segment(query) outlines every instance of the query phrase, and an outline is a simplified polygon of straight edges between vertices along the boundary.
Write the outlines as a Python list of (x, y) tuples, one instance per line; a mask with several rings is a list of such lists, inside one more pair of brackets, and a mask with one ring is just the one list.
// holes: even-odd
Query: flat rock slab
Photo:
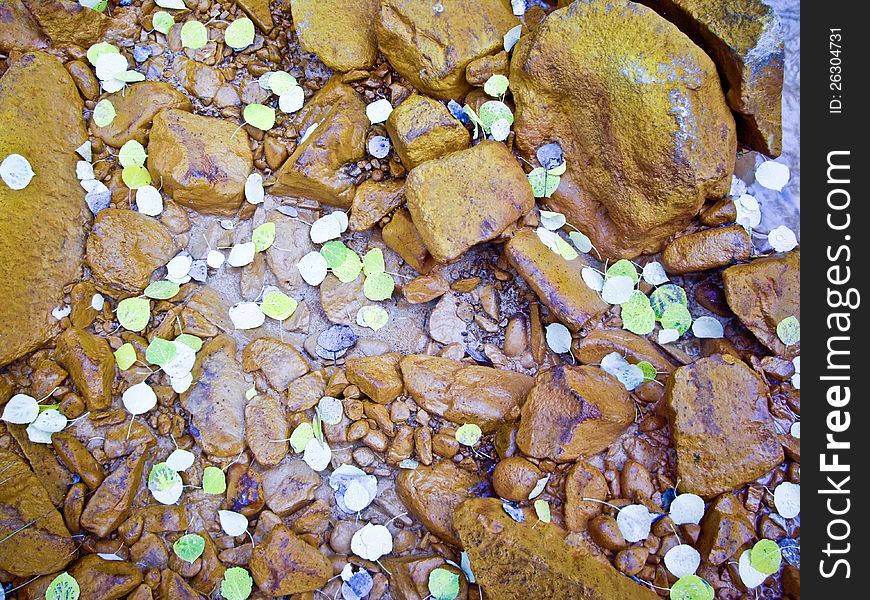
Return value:
[(305, 51), (316, 54), (325, 65), (339, 71), (349, 71), (355, 69), (364, 69), (373, 66), (377, 58), (377, 39), (375, 33), (375, 23), (380, 11), (380, 0), (290, 0), (293, 22), (299, 40)]
[(715, 355), (677, 369), (668, 383), (665, 392), (666, 407), (677, 457), (677, 472), (683, 491), (697, 494), (708, 498), (737, 488), (763, 475), (783, 461), (783, 452), (768, 407), (767, 387), (760, 377), (744, 363), (729, 355)]
[(64, 66), (50, 54), (38, 52), (21, 56), (0, 79), (0, 158), (16, 152), (29, 161), (36, 175), (25, 189), (15, 191), (0, 182), (0, 255), (10, 258), (0, 263), (0, 278), (4, 283), (0, 292), (0, 367), (43, 345), (58, 331), (58, 323), (50, 312), (62, 302), (64, 285), (80, 277), (88, 214), (84, 201), (85, 194), (76, 177), (77, 148), (88, 138), (82, 117), (83, 106), (77, 88)]
[(104, 127), (100, 127), (91, 122), (90, 126), (93, 134), (114, 148), (118, 148), (131, 139), (147, 146), (148, 138), (154, 117), (163, 110), (176, 109), (191, 112), (193, 108), (191, 102), (184, 94), (165, 82), (145, 81), (130, 85), (120, 92), (103, 96), (111, 102), (117, 113), (112, 122)]
[(748, 260), (751, 252), (751, 240), (749, 234), (741, 225), (706, 229), (676, 238), (666, 246), (662, 255), (662, 263), (668, 274), (681, 274), (704, 271), (730, 265), (735, 262)]

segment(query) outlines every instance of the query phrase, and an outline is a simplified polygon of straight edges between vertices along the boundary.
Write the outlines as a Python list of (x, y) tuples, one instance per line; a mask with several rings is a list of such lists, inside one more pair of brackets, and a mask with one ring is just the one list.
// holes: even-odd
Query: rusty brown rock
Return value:
[(135, 589), (143, 580), (142, 574), (133, 563), (124, 561), (106, 560), (94, 554), (89, 554), (76, 561), (70, 568), (69, 572), (79, 584), (82, 598), (98, 598), (108, 600), (115, 600), (124, 597)]
[(146, 287), (154, 271), (168, 262), (176, 252), (175, 241), (170, 231), (158, 221), (134, 210), (107, 208), (99, 212), (94, 222), (94, 226), (87, 240), (86, 259), (97, 282), (105, 287), (127, 293), (139, 293)]
[(682, 274), (708, 270), (730, 265), (735, 262), (748, 260), (751, 252), (751, 242), (749, 234), (742, 226), (734, 225), (733, 226), (708, 229), (682, 236), (675, 239), (666, 246), (662, 255), (662, 263), (669, 274)]
[(115, 361), (111, 348), (105, 339), (78, 328), (69, 327), (56, 339), (55, 356), (59, 363), (69, 374), (80, 396), (85, 400), (89, 411), (105, 410), (111, 406), (112, 398), (112, 388), (115, 372)]
[(143, 81), (131, 85), (120, 92), (105, 96), (113, 105), (117, 113), (112, 123), (104, 127), (98, 127), (92, 123), (91, 127), (94, 135), (110, 146), (119, 148), (131, 138), (146, 146), (154, 117), (163, 110), (176, 109), (190, 112), (194, 108), (186, 96), (165, 82)]
[(638, 584), (621, 574), (607, 562), (593, 556), (588, 549), (571, 547), (564, 539), (565, 532), (555, 524), (536, 525), (530, 520), (520, 524), (514, 521), (503, 509), (500, 501), (493, 499), (476, 499), (464, 502), (456, 512), (454, 522), (463, 546), (468, 553), (476, 578), (488, 597), (494, 600), (521, 600), (529, 598), (573, 598), (579, 600), (655, 600), (659, 597), (651, 590)]
[(379, 404), (388, 404), (401, 395), (404, 389), (404, 384), (399, 366), (401, 355), (395, 352), (376, 356), (358, 358), (347, 360), (346, 375), (349, 382), (355, 385), (367, 396)]
[(597, 502), (584, 501), (583, 498), (590, 498), (605, 501), (610, 493), (607, 482), (603, 474), (597, 467), (583, 460), (578, 460), (568, 473), (565, 483), (565, 499), (564, 512), (566, 528), (572, 531), (584, 531), (589, 520), (601, 514), (604, 505)]
[(279, 196), (299, 196), (342, 208), (350, 208), (354, 191), (354, 179), (342, 169), (345, 164), (359, 160), (365, 156), (365, 142), (369, 124), (362, 98), (349, 86), (342, 83), (338, 77), (334, 77), (295, 115), (295, 126), (300, 133), (308, 131), (310, 127), (316, 126), (304, 141), (298, 144), (295, 150), (275, 175), (275, 183), (270, 189), (271, 194)]
[(527, 393), (533, 388), (534, 380), (527, 375), (509, 371), (465, 363), (449, 359), (422, 355), (408, 355), (401, 358), (400, 366), (407, 391), (421, 407), (432, 413), (459, 424), (474, 423), (481, 427), (484, 433), (494, 432), (509, 416), (514, 409), (522, 405)]
[(667, 383), (665, 401), (677, 458), (677, 475), (682, 481), (681, 490), (709, 498), (734, 489), (761, 476), (783, 461), (783, 455), (768, 408), (767, 386), (755, 372), (739, 360), (729, 355), (714, 355), (678, 369)]
[(247, 444), (258, 463), (265, 466), (277, 465), (288, 454), (288, 444), (285, 440), (289, 437), (290, 433), (283, 407), (276, 398), (268, 394), (259, 394), (250, 400), (245, 408), (245, 432)]
[(243, 349), (242, 364), (245, 372), (262, 371), (269, 383), (275, 390), (282, 391), (286, 390), (291, 382), (309, 372), (310, 366), (301, 353), (291, 344), (272, 338), (262, 337), (252, 341)]
[(453, 117), (444, 104), (428, 97), (415, 94), (405, 100), (392, 111), (385, 124), (396, 152), (407, 169), (411, 169), (426, 161), (441, 157), (450, 153), (468, 148), (471, 142), (469, 131), (457, 120)]
[(299, 458), (293, 458), (288, 456), (277, 465), (262, 473), (266, 502), (267, 506), (275, 513), (282, 516), (292, 513), (314, 499), (314, 493), (320, 483), (320, 476)]
[(246, 465), (235, 463), (227, 471), (227, 487), (226, 498), (230, 505), (230, 509), (250, 517), (259, 513), (265, 505), (265, 493), (260, 473)]
[(270, 33), (274, 26), (270, 5), (270, 0), (235, 0), (237, 5), (245, 12), (264, 33)]
[(287, 397), (287, 411), (292, 412), (306, 410), (314, 407), (325, 393), (329, 375), (326, 370), (321, 369), (305, 375), (294, 381), (288, 386)]
[(181, 406), (190, 413), (192, 423), (199, 432), (198, 441), (206, 453), (219, 457), (235, 457), (245, 448), (245, 392), (251, 387), (245, 381), (242, 368), (236, 358), (236, 345), (232, 338), (222, 335), (207, 341), (197, 355), (197, 360), (192, 372), (194, 385), (179, 398)]
[(469, 84), (476, 86), (483, 86), (492, 76), (497, 75), (507, 76), (509, 69), (508, 55), (504, 50), (494, 55), (485, 56), (474, 60), (469, 63), (466, 68), (466, 79)]
[(402, 291), (406, 301), (410, 304), (422, 304), (438, 298), (442, 296), (450, 290), (450, 284), (444, 277), (438, 274), (422, 275), (415, 278), (403, 286)]
[(4, 483), (0, 488), (0, 538), (6, 539), (0, 546), (0, 568), (18, 577), (29, 577), (62, 569), (75, 557), (75, 545), (60, 513), (56, 511), (44, 487), (22, 459), (8, 450), (0, 449), (0, 467), (3, 471)]
[(584, 284), (581, 274), (582, 269), (592, 264), (583, 254), (571, 261), (567, 261), (556, 255), (542, 243), (534, 231), (527, 229), (523, 229), (515, 234), (513, 238), (505, 245), (504, 252), (510, 263), (530, 286), (541, 300), (559, 320), (574, 331), (578, 331), (587, 321), (604, 313), (609, 307), (596, 292)]
[(786, 347), (779, 338), (776, 332), (777, 325), (786, 317), (793, 316), (800, 321), (800, 250), (795, 250), (786, 254), (780, 254), (755, 260), (747, 264), (729, 267), (722, 274), (726, 298), (730, 308), (759, 341), (776, 354), (792, 358), (800, 353), (800, 343)]
[(83, 98), (90, 100), (96, 99), (100, 92), (100, 86), (94, 74), (92, 67), (84, 62), (79, 60), (75, 60), (69, 62), (65, 65)]
[(327, 66), (338, 71), (350, 71), (356, 69), (363, 69), (373, 66), (377, 57), (377, 39), (375, 33), (375, 24), (379, 11), (379, 0), (290, 0), (293, 23), (299, 41), (305, 51), (313, 53)]
[(0, 51), (7, 53), (11, 51), (18, 51), (23, 52), (45, 48), (49, 45), (49, 41), (46, 37), (28, 9), (21, 0), (4, 0), (0, 5), (0, 22), (4, 23), (0, 31)]
[(730, 197), (726, 197), (704, 208), (699, 215), (699, 219), (702, 224), (709, 226), (717, 226), (735, 222), (737, 218), (737, 210), (734, 200)]
[(736, 114), (739, 139), (753, 149), (773, 157), (779, 156), (782, 148), (782, 96), (785, 56), (782, 24), (773, 7), (762, 0), (731, 0), (724, 2), (705, 0), (643, 0), (643, 2), (673, 22), (713, 59), (724, 78), (723, 85), (729, 106)]
[(169, 569), (165, 569), (161, 572), (159, 594), (158, 598), (171, 598), (174, 600), (201, 600), (202, 596), (195, 590), (177, 573)]
[(37, 174), (25, 189), (16, 191), (0, 184), (0, 256), (15, 257), (0, 264), (0, 278), (5, 282), (0, 293), (0, 367), (44, 344), (59, 331), (58, 322), (50, 313), (63, 302), (63, 286), (80, 278), (85, 237), (84, 225), (88, 219), (82, 190), (75, 176), (76, 156), (75, 149), (88, 138), (82, 118), (82, 101), (69, 73), (57, 59), (47, 53), (38, 52), (21, 56), (0, 78), (0, 156), (16, 153), (26, 157)]
[(386, 569), (390, 574), (390, 589), (395, 595), (396, 600), (422, 600), (430, 595), (428, 583), (430, 574), (436, 569), (442, 569), (450, 572), (459, 575), (459, 593), (454, 600), (466, 600), (468, 596), (468, 585), (460, 570), (446, 562), (442, 556), (429, 555), (431, 556), (411, 556), (386, 558), (382, 559)]
[(353, 231), (364, 231), (373, 227), (384, 217), (404, 203), (404, 180), (376, 181), (369, 179), (358, 186), (354, 193), (349, 220), (349, 229)]
[(547, 205), (566, 215), (568, 222), (583, 228), (602, 255), (609, 258), (628, 258), (657, 251), (670, 236), (684, 228), (702, 207), (707, 197), (721, 197), (728, 192), (735, 159), (736, 141), (734, 119), (726, 103), (713, 61), (680, 31), (650, 9), (626, 0), (596, 0), (572, 4), (553, 12), (517, 44), (512, 54), (510, 80), (516, 108), (514, 129), (519, 152), (532, 161), (539, 146), (559, 141), (567, 158), (567, 171)]
[(74, 46), (86, 48), (102, 40), (109, 26), (110, 20), (108, 16), (88, 8), (82, 6), (74, 0), (28, 0), (27, 5), (31, 13), (51, 42), (55, 47)]
[(73, 435), (65, 430), (53, 434), (51, 438), (53, 447), (59, 459), (71, 472), (76, 473), (91, 491), (96, 490), (104, 479), (105, 475), (101, 466), (86, 447)]
[(490, 495), (488, 483), (478, 475), (461, 469), (448, 459), (433, 463), (432, 467), (420, 466), (416, 469), (402, 469), (397, 476), (395, 487), (399, 498), (410, 513), (416, 517), (431, 533), (448, 543), (459, 546), (459, 538), (453, 524), (454, 512), (466, 499)]
[(579, 346), (577, 357), (581, 363), (589, 365), (599, 365), (604, 357), (616, 351), (630, 363), (635, 364), (645, 361), (653, 365), (657, 371), (664, 375), (659, 377), (663, 383), (667, 375), (673, 372), (676, 367), (673, 361), (646, 338), (635, 334), (623, 329), (596, 329), (583, 339)]
[(452, 153), (442, 158), (428, 161), (411, 170), (406, 179), (406, 193), (407, 205), (415, 225), (428, 250), (438, 262), (447, 263), (456, 259), (474, 245), (495, 239), (534, 206), (534, 198), (526, 177), (516, 160), (504, 144), (485, 140), (472, 148)]
[(130, 456), (116, 467), (104, 480), (88, 501), (81, 516), (81, 527), (103, 538), (119, 526), (129, 516), (133, 501), (141, 491), (140, 483), (142, 482), (144, 468), (149, 452), (149, 446), (139, 446)]
[(441, 99), (462, 98), (470, 87), (465, 79), (466, 66), (474, 59), (503, 50), (503, 35), (518, 23), (517, 18), (512, 15), (509, 4), (500, 0), (452, 0), (442, 3), (443, 11), (436, 12), (430, 5), (409, 0), (387, 0), (381, 3), (380, 17), (375, 24), (380, 50), (398, 72), (424, 93)]
[(526, 501), (537, 483), (542, 477), (542, 472), (533, 463), (522, 457), (514, 456), (499, 461), (492, 475), (492, 483), (496, 493), (504, 499), (517, 502)]
[(726, 493), (721, 496), (706, 510), (704, 518), (701, 523), (701, 532), (697, 544), (697, 548), (703, 559), (714, 565), (720, 565), (735, 555), (738, 550), (755, 538), (755, 531), (753, 515), (746, 510), (740, 500), (731, 493)]
[(301, 538), (292, 533), (285, 525), (281, 524), (272, 529), (265, 541), (254, 548), (249, 564), (251, 574), (259, 589), (267, 595), (273, 597), (312, 591), (323, 586), (333, 574), (332, 566), (327, 557), (321, 554), (318, 548), (307, 543)]
[(417, 271), (424, 274), (429, 272), (433, 265), (433, 260), (423, 240), (413, 222), (410, 213), (406, 208), (402, 207), (393, 214), (391, 220), (382, 230), (383, 239), (387, 246), (399, 254), (404, 261)]
[(193, 114), (176, 109), (159, 112), (154, 119), (148, 146), (148, 167), (153, 179), (163, 183), (164, 191), (180, 204), (206, 215), (233, 215), (243, 202), (245, 180), (252, 170), (253, 160), (247, 136), (236, 133), (237, 126), (229, 121)]
[(634, 419), (635, 408), (624, 386), (613, 377), (597, 367), (586, 366), (574, 367), (561, 365), (539, 372), (535, 378), (535, 385), (523, 405), (516, 444), (525, 454), (538, 458), (547, 458), (561, 462), (570, 462), (581, 456), (588, 456), (604, 450), (624, 432)]

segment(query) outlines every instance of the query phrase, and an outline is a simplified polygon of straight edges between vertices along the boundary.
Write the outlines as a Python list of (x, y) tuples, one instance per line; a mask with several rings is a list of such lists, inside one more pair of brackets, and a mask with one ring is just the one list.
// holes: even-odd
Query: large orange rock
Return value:
[(456, 259), (476, 244), (492, 240), (502, 234), (508, 227), (534, 207), (534, 196), (522, 168), (504, 144), (492, 141), (484, 141), (470, 149), (458, 151), (441, 158), (425, 162), (411, 170), (406, 179), (406, 200), (413, 222), (430, 253), (439, 262), (446, 263)]
[(616, 352), (633, 364), (645, 361), (653, 365), (660, 374), (659, 379), (664, 383), (667, 375), (674, 371), (675, 366), (672, 360), (662, 352), (645, 337), (637, 335), (624, 329), (596, 329), (583, 338), (579, 346), (576, 357), (581, 363), (591, 365), (599, 365), (604, 357), (611, 353)]
[(424, 93), (442, 99), (461, 99), (470, 88), (465, 78), (465, 71), (468, 64), (474, 60), (503, 50), (503, 35), (519, 22), (512, 14), (509, 3), (502, 0), (441, 0), (438, 5), (442, 10), (436, 11), (431, 4), (414, 0), (384, 0), (381, 4), (380, 17), (375, 24), (380, 50), (398, 72)]
[(154, 180), (162, 183), (165, 191), (178, 203), (207, 215), (233, 215), (243, 201), (245, 181), (252, 171), (253, 159), (247, 136), (229, 121), (193, 114), (177, 109), (160, 111), (154, 119), (148, 146), (148, 167)]
[(751, 250), (751, 240), (749, 234), (741, 225), (708, 229), (677, 237), (666, 246), (662, 255), (662, 263), (669, 274), (683, 274), (708, 270), (730, 265), (735, 262), (749, 259)]
[(539, 372), (535, 378), (535, 386), (530, 392), (523, 406), (516, 442), (522, 453), (541, 459), (547, 458), (560, 462), (570, 462), (581, 456), (589, 456), (604, 450), (618, 438), (634, 420), (635, 408), (624, 386), (613, 377), (598, 367), (586, 366), (577, 367), (561, 365)]
[(706, 511), (702, 521), (700, 534), (697, 544), (697, 548), (703, 559), (714, 565), (719, 565), (735, 555), (738, 550), (755, 539), (755, 516), (747, 510), (739, 499), (733, 493), (725, 493), (718, 497)]
[(469, 147), (471, 141), (469, 131), (457, 120), (452, 115), (444, 104), (426, 96), (415, 94), (405, 100), (392, 111), (385, 124), (395, 149), (406, 169), (411, 169), (424, 162)]
[(113, 147), (118, 148), (131, 139), (146, 145), (154, 117), (163, 110), (176, 109), (191, 112), (193, 108), (189, 99), (181, 92), (168, 83), (155, 81), (144, 81), (133, 84), (118, 92), (103, 97), (112, 102), (117, 114), (111, 123), (104, 127), (98, 127), (92, 121), (90, 126), (94, 135)]
[(783, 29), (779, 18), (772, 6), (762, 0), (641, 0), (674, 23), (704, 50), (714, 61), (725, 80), (727, 102), (737, 116), (738, 135), (741, 141), (758, 151), (774, 157), (780, 155), (782, 148), (782, 93), (784, 74), (784, 50)]
[(377, 39), (375, 33), (375, 22), (379, 14), (380, 4), (379, 0), (290, 0), (293, 23), (300, 43), (305, 51), (316, 54), (321, 61), (329, 67), (338, 71), (349, 71), (355, 69), (364, 69), (373, 66), (377, 57)]
[(81, 593), (83, 598), (99, 598), (105, 600), (114, 600), (125, 597), (137, 587), (143, 580), (143, 575), (135, 565), (130, 562), (114, 560), (106, 560), (95, 554), (89, 554), (76, 561), (71, 567), (69, 571), (79, 584)]
[(757, 374), (744, 363), (729, 355), (715, 355), (677, 369), (666, 385), (665, 400), (674, 447), (677, 455), (677, 474), (681, 481), (681, 490), (708, 497), (732, 490), (763, 475), (783, 461), (783, 453), (768, 407), (769, 400), (766, 385)]
[(341, 83), (340, 77), (333, 77), (304, 107), (295, 117), (295, 126), (300, 133), (308, 131), (308, 136), (278, 170), (275, 177), (275, 183), (270, 189), (270, 194), (282, 196), (299, 196), (342, 208), (350, 207), (354, 193), (354, 178), (344, 171), (343, 167), (348, 163), (356, 162), (365, 156), (365, 140), (370, 125), (362, 97), (348, 85)]
[(88, 138), (82, 117), (83, 105), (77, 89), (68, 72), (58, 60), (49, 54), (38, 52), (22, 56), (6, 72), (0, 81), (0, 158), (16, 152), (29, 161), (36, 175), (25, 189), (15, 191), (0, 182), (0, 255), (9, 258), (0, 262), (0, 278), (4, 283), (0, 292), (0, 367), (43, 345), (58, 332), (58, 323), (50, 312), (62, 302), (64, 285), (80, 278), (88, 214), (75, 170), (78, 157), (74, 151)]
[(512, 239), (505, 245), (504, 252), (508, 260), (558, 320), (574, 331), (578, 331), (590, 320), (606, 312), (611, 307), (601, 299), (600, 295), (585, 284), (581, 274), (584, 267), (592, 265), (592, 261), (582, 254), (569, 262), (554, 253), (542, 243), (535, 232), (529, 229), (523, 229), (516, 233)]
[(379, 404), (388, 404), (398, 397), (405, 390), (399, 365), (401, 357), (399, 353), (394, 352), (376, 356), (363, 357), (347, 360), (346, 375), (349, 382), (357, 386), (367, 396)]
[(524, 400), (534, 382), (530, 376), (514, 372), (465, 363), (449, 359), (424, 355), (408, 355), (401, 359), (400, 366), (406, 390), (418, 404), (428, 411), (458, 424), (475, 423), (486, 433), (494, 432)]
[(550, 14), (514, 47), (509, 80), (516, 107), (514, 128), (518, 150), (532, 161), (539, 147), (552, 141), (561, 143), (568, 169), (548, 204), (589, 236), (603, 256), (628, 258), (659, 250), (668, 237), (684, 228), (702, 207), (706, 198), (727, 194), (735, 161), (736, 139), (734, 120), (726, 103), (716, 69), (709, 57), (680, 31), (650, 9), (626, 0), (592, 0), (573, 3)]
[(34, 17), (55, 47), (78, 46), (86, 48), (102, 39), (112, 20), (106, 15), (82, 6), (75, 0), (27, 0), (26, 4)]
[(332, 566), (328, 558), (322, 554), (317, 547), (310, 545), (290, 531), (285, 525), (281, 524), (273, 528), (264, 542), (254, 548), (249, 564), (252, 577), (261, 591), (270, 597), (276, 597), (313, 591), (323, 586), (333, 574)]
[(0, 23), (4, 23), (0, 30), (0, 51), (7, 53), (11, 51), (26, 51), (42, 49), (47, 47), (49, 42), (30, 12), (21, 0), (0, 0)]
[(591, 600), (657, 600), (658, 596), (651, 590), (637, 583), (617, 571), (606, 558), (592, 556), (586, 549), (570, 545), (564, 540), (566, 532), (553, 523), (545, 524), (529, 519), (522, 523), (515, 522), (504, 510), (501, 501), (496, 499), (475, 499), (464, 502), (455, 513), (454, 522), (464, 549), (468, 554), (474, 575), (488, 597), (494, 600), (525, 600), (532, 598)]
[(112, 388), (115, 372), (115, 361), (111, 348), (105, 339), (75, 327), (69, 327), (57, 338), (55, 356), (59, 363), (69, 374), (79, 393), (85, 401), (89, 411), (108, 410), (112, 401)]
[(82, 527), (100, 537), (105, 537), (129, 517), (133, 502), (142, 489), (144, 467), (150, 451), (150, 445), (143, 445), (138, 447), (106, 477), (88, 501), (81, 515), (80, 522)]

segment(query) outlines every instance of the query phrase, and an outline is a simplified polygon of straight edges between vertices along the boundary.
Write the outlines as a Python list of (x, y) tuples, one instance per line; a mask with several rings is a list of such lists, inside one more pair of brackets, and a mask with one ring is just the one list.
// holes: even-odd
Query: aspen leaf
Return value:
[(275, 125), (275, 109), (262, 104), (255, 103), (249, 104), (244, 108), (243, 115), (245, 123), (264, 131), (270, 130)]
[(224, 38), (226, 45), (236, 50), (241, 50), (253, 44), (255, 36), (255, 29), (253, 21), (247, 17), (243, 17), (235, 20), (227, 27), (224, 33)]

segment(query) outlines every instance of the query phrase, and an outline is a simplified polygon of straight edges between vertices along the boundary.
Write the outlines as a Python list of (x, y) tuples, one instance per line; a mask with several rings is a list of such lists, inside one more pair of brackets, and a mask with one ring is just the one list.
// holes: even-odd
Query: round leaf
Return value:
[(652, 522), (652, 516), (647, 507), (638, 504), (623, 507), (619, 512), (617, 516), (617, 524), (624, 538), (630, 543), (638, 542), (646, 539), (649, 535)]
[(165, 462), (169, 467), (177, 472), (185, 471), (194, 464), (195, 459), (194, 455), (189, 451), (177, 448), (169, 456)]
[(800, 341), (800, 324), (797, 318), (793, 316), (789, 316), (780, 321), (776, 328), (777, 335), (784, 345), (789, 346), (796, 344)]
[(135, 349), (132, 344), (128, 342), (119, 347), (114, 353), (115, 359), (118, 366), (121, 370), (128, 370), (135, 362), (137, 357), (136, 356)]
[(302, 277), (308, 285), (318, 286), (322, 283), (326, 276), (328, 271), (328, 265), (326, 260), (318, 251), (312, 251), (301, 258), (297, 266)]
[(699, 524), (704, 515), (705, 505), (702, 498), (694, 494), (689, 493), (685, 493), (677, 496), (670, 504), (669, 514), (675, 525), (692, 524)]
[(787, 165), (773, 161), (764, 161), (757, 169), (755, 175), (756, 181), (764, 187), (768, 189), (779, 191), (787, 184), (790, 178), (790, 171)]
[(147, 159), (147, 154), (143, 145), (139, 142), (135, 140), (128, 140), (121, 148), (118, 155), (118, 160), (122, 167), (135, 166), (144, 166)]
[(648, 263), (643, 267), (642, 276), (644, 280), (651, 285), (657, 286), (666, 283), (669, 279), (661, 263), (654, 261)]
[(364, 284), (364, 294), (369, 300), (377, 302), (389, 299), (393, 293), (395, 285), (393, 277), (386, 272), (382, 272), (366, 277)]
[(710, 584), (700, 577), (696, 575), (688, 575), (677, 580), (671, 588), (669, 596), (671, 600), (714, 600), (714, 590)]
[(393, 109), (393, 108), (389, 100), (383, 98), (367, 105), (366, 109), (366, 113), (371, 123), (374, 124), (381, 123), (387, 120)]
[(615, 276), (613, 277), (605, 278), (601, 294), (603, 300), (608, 303), (618, 305), (629, 301), (634, 291), (635, 282), (630, 276)]
[(478, 443), (482, 435), (482, 430), (477, 424), (464, 424), (458, 428), (455, 433), (455, 439), (461, 444), (468, 446), (473, 446)]
[(146, 413), (154, 408), (157, 403), (157, 396), (150, 386), (143, 381), (128, 388), (122, 395), (122, 402), (126, 410), (133, 415), (138, 415)]
[(180, 476), (164, 462), (154, 464), (150, 472), (148, 478), (148, 487), (157, 502), (168, 505), (174, 504), (180, 499), (183, 489), (183, 483)]
[(193, 563), (202, 555), (205, 548), (205, 541), (203, 537), (197, 534), (186, 534), (179, 538), (173, 545), (173, 550), (176, 555), (183, 560), (189, 563)]
[(33, 171), (29, 162), (26, 158), (18, 154), (9, 154), (0, 164), (0, 179), (12, 190), (21, 190), (27, 187), (35, 174)]
[(335, 398), (327, 396), (323, 396), (319, 401), (317, 407), (317, 412), (320, 416), (323, 422), (332, 425), (336, 425), (342, 421), (343, 413), (343, 406), (341, 401)]
[(262, 104), (254, 103), (246, 106), (243, 112), (244, 122), (253, 126), (261, 130), (266, 131), (270, 130), (275, 124), (275, 109)]
[(490, 96), (498, 98), (503, 96), (507, 91), (510, 82), (506, 76), (499, 74), (495, 74), (488, 79), (484, 85), (484, 92)]
[(692, 317), (685, 305), (673, 303), (666, 308), (661, 318), (661, 324), (663, 328), (676, 330), (682, 335), (689, 329), (692, 324)]
[(724, 330), (722, 325), (718, 320), (713, 317), (707, 316), (701, 316), (696, 319), (692, 325), (692, 331), (694, 336), (700, 339), (707, 338), (714, 338), (716, 339), (724, 337)]
[(741, 555), (738, 562), (738, 572), (743, 583), (748, 589), (753, 589), (761, 585), (767, 579), (769, 575), (758, 571), (751, 563), (751, 550), (746, 550)]
[(541, 522), (547, 523), (551, 523), (551, 512), (550, 508), (549, 503), (542, 499), (540, 499), (535, 501), (533, 505), (536, 515)]
[(351, 549), (354, 554), (366, 560), (377, 561), (383, 556), (392, 552), (393, 546), (393, 541), (392, 536), (387, 528), (382, 525), (374, 525), (368, 522), (365, 526), (354, 533), (351, 540)]
[(245, 17), (234, 21), (226, 28), (224, 36), (226, 45), (236, 50), (241, 50), (254, 43), (255, 29), (253, 21)]
[(773, 574), (778, 572), (782, 562), (782, 554), (779, 545), (774, 541), (767, 539), (762, 539), (757, 542), (751, 550), (750, 559), (751, 566), (760, 572), (769, 575)]
[(605, 280), (609, 279), (613, 277), (624, 276), (630, 277), (636, 284), (639, 280), (639, 276), (637, 272), (637, 269), (633, 263), (625, 259), (620, 259), (608, 268), (605, 274)]
[(293, 298), (277, 290), (271, 290), (264, 295), (263, 301), (260, 306), (261, 311), (267, 316), (276, 320), (282, 321), (293, 315), (299, 303)]
[(306, 444), (303, 454), (303, 460), (315, 471), (323, 471), (329, 464), (332, 457), (332, 453), (328, 444), (315, 437)]
[(431, 571), (428, 578), (428, 590), (434, 600), (454, 600), (458, 597), (460, 589), (459, 578), (458, 574), (443, 568), (436, 568)]
[(227, 600), (246, 600), (251, 594), (253, 587), (253, 581), (248, 571), (242, 567), (231, 567), (225, 571), (223, 579), (220, 586), (221, 595)]
[(673, 547), (665, 553), (664, 562), (667, 569), (675, 576), (679, 578), (694, 574), (700, 565), (701, 558), (699, 552), (694, 548), (687, 544), (680, 544)]
[(149, 171), (144, 166), (132, 165), (123, 168), (122, 173), (122, 180), (127, 187), (134, 190), (150, 185), (152, 180)]
[[(789, 482), (783, 482), (777, 486), (774, 492), (774, 503), (778, 513), (783, 517), (788, 519), (795, 518), (800, 512), (800, 485)], [(794, 435), (794, 426), (792, 429), (792, 435)], [(799, 428), (798, 435), (794, 437), (799, 437)], [(799, 425), (800, 421), (795, 424)]]
[(185, 22), (181, 29), (181, 40), (183, 48), (188, 48), (192, 50), (197, 50), (205, 46), (208, 42), (208, 32), (204, 24), (194, 20)]
[(229, 309), (229, 316), (235, 328), (241, 330), (253, 329), (262, 326), (265, 321), (265, 315), (258, 304), (254, 302), (242, 302)]
[(793, 249), (797, 246), (797, 240), (794, 232), (786, 226), (779, 226), (768, 233), (768, 241), (776, 252), (787, 252)]
[(29, 424), (33, 422), (39, 414), (39, 406), (37, 402), (33, 397), (23, 394), (16, 394), (8, 401), (3, 410), (2, 416), (2, 420), (9, 423), (18, 424)]
[(146, 350), (145, 358), (150, 363), (162, 366), (166, 364), (173, 359), (176, 353), (176, 349), (175, 345), (172, 341), (164, 340), (160, 338), (154, 338), (150, 343)]
[(117, 305), (116, 316), (121, 326), (133, 332), (140, 332), (144, 330), (150, 319), (150, 302), (147, 298), (139, 297), (131, 297), (123, 300)]
[(164, 208), (161, 194), (157, 189), (150, 185), (146, 185), (136, 190), (136, 206), (138, 211), (149, 216), (157, 216), (161, 214)]
[(528, 180), (532, 188), (533, 194), (536, 198), (551, 197), (558, 187), (560, 182), (560, 177), (550, 174), (542, 167), (536, 167), (528, 175)]
[(557, 354), (569, 353), (571, 349), (572, 337), (569, 329), (561, 323), (553, 323), (546, 326), (546, 342), (551, 351)]
[(276, 237), (276, 224), (273, 222), (267, 222), (255, 228), (252, 233), (252, 239), (256, 252), (262, 252), (268, 249), (273, 243)]
[(674, 284), (665, 284), (655, 289), (650, 295), (650, 301), (655, 313), (656, 317), (660, 319), (669, 305), (676, 303), (686, 306), (688, 305), (686, 293), (682, 288)]
[(78, 600), (80, 596), (80, 587), (76, 579), (67, 572), (63, 572), (52, 580), (45, 592), (45, 600)]
[(152, 25), (155, 30), (165, 35), (167, 35), (175, 23), (174, 17), (170, 14), (164, 11), (157, 11), (152, 16)]
[(159, 280), (150, 283), (144, 290), (144, 295), (149, 298), (163, 300), (169, 299), (177, 295), (180, 289), (179, 283), (167, 280)]
[(224, 472), (219, 468), (212, 466), (208, 466), (203, 471), (202, 481), (203, 493), (210, 495), (222, 495), (226, 490), (226, 478)]
[(373, 248), (366, 253), (363, 259), (363, 267), (366, 276), (370, 276), (385, 272), (385, 263), (383, 253), (380, 248)]
[(295, 88), (300, 87), (295, 77), (284, 71), (274, 71), (276, 72), (271, 72), (267, 80), (268, 89), (280, 97), (290, 92)]
[(312, 425), (307, 422), (301, 423), (295, 428), (290, 437), (290, 445), (296, 453), (304, 452), (308, 442), (314, 438), (314, 431)]
[(66, 416), (56, 409), (49, 409), (41, 412), (33, 422), (33, 427), (48, 433), (53, 433), (61, 431), (66, 427), (68, 420)]
[(230, 266), (237, 267), (242, 267), (252, 263), (256, 252), (256, 243), (252, 241), (237, 244), (233, 246), (228, 257), (227, 261)]
[(221, 527), (226, 534), (235, 537), (243, 534), (247, 531), (248, 523), (247, 517), (240, 513), (227, 510), (219, 510), (218, 513)]

